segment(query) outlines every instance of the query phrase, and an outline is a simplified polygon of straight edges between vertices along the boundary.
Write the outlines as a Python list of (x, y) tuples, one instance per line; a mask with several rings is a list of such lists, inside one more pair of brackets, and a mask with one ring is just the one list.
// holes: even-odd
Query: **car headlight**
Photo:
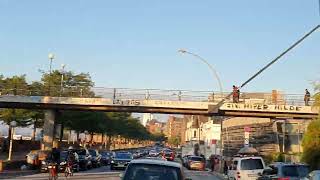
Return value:
[(65, 165), (67, 163), (65, 162), (61, 162), (60, 165)]
[(46, 162), (45, 161), (41, 161), (41, 163), (42, 165), (46, 165)]
[(112, 163), (114, 163), (113, 159), (111, 162)]

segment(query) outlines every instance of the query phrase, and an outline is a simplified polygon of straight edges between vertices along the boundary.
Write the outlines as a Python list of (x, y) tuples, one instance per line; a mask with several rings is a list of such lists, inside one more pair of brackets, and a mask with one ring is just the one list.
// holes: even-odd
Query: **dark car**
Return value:
[(90, 168), (92, 168), (92, 157), (87, 149), (77, 149), (76, 152), (77, 153), (79, 157), (79, 161), (80, 167), (82, 170), (86, 170)]
[(101, 165), (101, 157), (102, 157), (100, 153), (96, 150), (92, 149), (89, 149), (89, 152), (92, 157), (92, 166), (95, 167), (100, 167)]
[(167, 150), (163, 150), (162, 153), (163, 158), (167, 159), (169, 161), (173, 161), (175, 159), (175, 155), (173, 151), (169, 149), (165, 149)]
[[(80, 169), (79, 157), (77, 153), (73, 151), (67, 152), (69, 151), (61, 151), (60, 154), (60, 163), (59, 170), (62, 172), (64, 172), (67, 165), (68, 158), (72, 160), (72, 167), (74, 171), (78, 172)], [(71, 157), (68, 156), (73, 156)], [(73, 154), (70, 154), (71, 153)]]
[(101, 157), (101, 163), (104, 165), (109, 165), (111, 163), (112, 153), (113, 152), (103, 151), (101, 153), (100, 151)]
[(113, 170), (117, 168), (117, 169), (120, 168), (125, 169), (131, 161), (133, 158), (132, 154), (128, 152), (119, 152), (115, 153), (115, 154), (113, 158), (112, 157), (110, 169)]
[(134, 160), (130, 163), (125, 172), (123, 176), (123, 180), (141, 180), (145, 179), (172, 180), (187, 180), (189, 179), (185, 177), (182, 166), (178, 163), (174, 162), (170, 162), (161, 160), (149, 159), (137, 159), (139, 160)]
[(263, 173), (259, 175), (258, 180), (265, 180), (282, 179), (299, 180), (307, 177), (309, 172), (309, 166), (301, 164), (297, 164), (281, 163), (275, 163), (277, 164), (272, 164), (267, 168), (263, 171)]

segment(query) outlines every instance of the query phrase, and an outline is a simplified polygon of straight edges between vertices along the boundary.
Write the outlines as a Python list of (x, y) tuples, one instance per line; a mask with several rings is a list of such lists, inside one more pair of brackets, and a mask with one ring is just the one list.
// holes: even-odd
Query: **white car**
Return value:
[(155, 150), (150, 150), (149, 152), (149, 156), (154, 157), (158, 156), (160, 154)]
[(264, 161), (261, 157), (257, 156), (248, 156), (244, 157), (237, 157), (233, 158), (231, 167), (229, 167), (228, 174), (228, 176), (229, 180), (254, 180), (258, 178), (258, 174), (263, 172), (264, 168), (265, 170), (265, 165)]
[(320, 180), (320, 170), (314, 170), (316, 171), (311, 171), (313, 172), (309, 173), (308, 178), (310, 180)]

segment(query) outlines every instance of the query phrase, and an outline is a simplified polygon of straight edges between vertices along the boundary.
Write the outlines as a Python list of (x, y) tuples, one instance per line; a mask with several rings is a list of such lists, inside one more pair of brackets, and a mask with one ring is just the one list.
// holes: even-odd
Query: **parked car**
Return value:
[[(60, 164), (59, 168), (60, 172), (64, 172), (67, 165), (68, 155), (69, 157), (69, 152), (67, 151), (61, 151), (60, 154)], [(79, 157), (77, 153), (73, 151), (70, 153), (73, 153), (73, 161), (72, 163), (73, 167), (72, 167), (75, 172), (78, 172), (80, 170), (80, 166)]]
[(77, 149), (76, 152), (77, 153), (79, 157), (79, 161), (80, 167), (82, 170), (86, 170), (90, 168), (92, 168), (92, 157), (87, 149), (86, 149), (80, 148), (82, 149)]
[(91, 159), (92, 163), (92, 166), (95, 167), (100, 167), (101, 165), (101, 157), (102, 157), (101, 155), (98, 151), (93, 149), (90, 149), (88, 150), (91, 156), (92, 156), (92, 161)]
[(205, 169), (205, 158), (198, 156), (188, 156), (187, 158), (186, 167), (191, 170), (197, 170), (204, 171)]
[(163, 158), (164, 158), (169, 161), (173, 161), (175, 159), (175, 155), (173, 151), (169, 149), (166, 149), (162, 151), (162, 154)]
[(275, 163), (277, 164), (272, 164), (263, 171), (262, 174), (259, 175), (258, 180), (271, 180), (275, 179), (292, 180), (297, 180), (306, 179), (308, 175), (309, 171), (309, 167), (306, 165), (301, 164), (283, 163)]
[(235, 157), (233, 158), (231, 166), (228, 171), (228, 175), (229, 179), (236, 180), (255, 180), (258, 178), (258, 174), (261, 173), (263, 173), (263, 171), (265, 168), (265, 164), (262, 158), (263, 157), (255, 156), (246, 156), (244, 157)]
[(103, 151), (101, 153), (100, 151), (101, 157), (101, 163), (104, 165), (109, 165), (111, 163), (112, 153), (113, 152)]
[(117, 169), (120, 168), (125, 169), (131, 161), (132, 159), (133, 161), (133, 157), (131, 153), (127, 152), (116, 152), (114, 156), (111, 161), (111, 164), (110, 169), (113, 170), (117, 168)]
[(175, 180), (190, 180), (189, 178), (185, 178), (185, 175), (182, 167), (181, 164), (174, 162), (170, 162), (161, 160), (149, 159), (140, 159), (136, 160), (133, 160), (129, 165), (123, 175), (123, 180), (133, 180), (154, 179)]
[(320, 170), (317, 170), (313, 171), (310, 173), (309, 174), (307, 177), (309, 180), (320, 180)]

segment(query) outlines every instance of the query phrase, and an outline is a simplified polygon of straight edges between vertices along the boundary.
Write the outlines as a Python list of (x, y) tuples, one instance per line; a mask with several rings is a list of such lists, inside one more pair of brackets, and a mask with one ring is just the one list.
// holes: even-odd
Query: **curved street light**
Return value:
[[(189, 54), (195, 57), (199, 60), (207, 65), (213, 74), (215, 79), (217, 79), (219, 85), (222, 101), (224, 101), (223, 92), (222, 84), (218, 74), (216, 70), (203, 58), (197, 54), (190, 52), (184, 49), (179, 49), (178, 52), (184, 54)], [(220, 146), (221, 150), (223, 149), (222, 136), (222, 131), (223, 121), (221, 118), (220, 127)], [(200, 140), (200, 124), (198, 119), (199, 131), (199, 142)]]
[(219, 82), (218, 83), (221, 95), (221, 98), (223, 98), (223, 90), (221, 81), (217, 72), (213, 67), (213, 66), (209, 64), (206, 60), (197, 54), (190, 52), (184, 49), (179, 49), (178, 52), (184, 54), (189, 54), (195, 57), (199, 60), (207, 65), (213, 74), (215, 79)]

